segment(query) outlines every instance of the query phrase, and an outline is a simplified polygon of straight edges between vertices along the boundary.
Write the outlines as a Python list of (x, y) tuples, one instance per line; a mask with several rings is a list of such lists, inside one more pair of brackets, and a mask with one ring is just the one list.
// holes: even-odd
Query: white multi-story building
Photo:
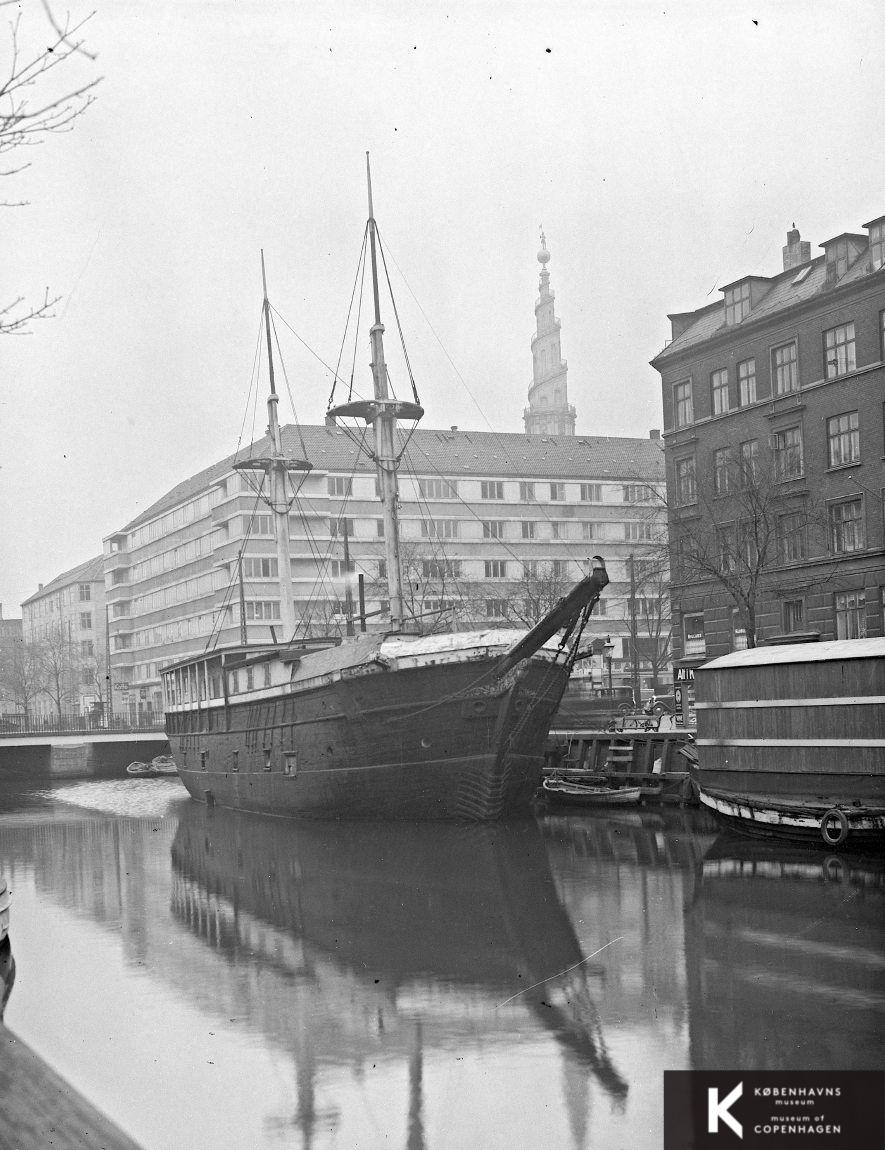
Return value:
[[(588, 633), (613, 636), (614, 673), (622, 678), (629, 655), (630, 605), (641, 620), (651, 609), (643, 586), (643, 565), (658, 564), (664, 459), (659, 438), (559, 437), (422, 429), (401, 436), (404, 451), (399, 482), (401, 538), (406, 610), (426, 628), (529, 624), (585, 573), (590, 555), (603, 555), (612, 579)], [(252, 474), (234, 469), (241, 457), (231, 456), (181, 484), (106, 541), (104, 558), (113, 680), (128, 684), (130, 701), (160, 706), (158, 667), (213, 644), (280, 640), (280, 583), (271, 509), (256, 495)], [(382, 625), (387, 585), (381, 520), (369, 432), (362, 451), (354, 434), (334, 425), (283, 428), (284, 451), (314, 464), (288, 508), (294, 599), (303, 634), (344, 630), (348, 593), (357, 614), (361, 574), (370, 626)], [(252, 446), (249, 455), (266, 456), (270, 446), (265, 439)]]

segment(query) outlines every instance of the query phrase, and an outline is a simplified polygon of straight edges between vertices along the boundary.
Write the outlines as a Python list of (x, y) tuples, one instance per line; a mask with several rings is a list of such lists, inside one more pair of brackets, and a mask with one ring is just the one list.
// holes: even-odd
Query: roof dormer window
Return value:
[(870, 245), (870, 254), (872, 269), (877, 270), (885, 264), (885, 218), (869, 225)]
[(744, 281), (726, 289), (724, 293), (726, 322), (729, 326), (738, 323), (749, 313), (751, 307), (750, 281)]

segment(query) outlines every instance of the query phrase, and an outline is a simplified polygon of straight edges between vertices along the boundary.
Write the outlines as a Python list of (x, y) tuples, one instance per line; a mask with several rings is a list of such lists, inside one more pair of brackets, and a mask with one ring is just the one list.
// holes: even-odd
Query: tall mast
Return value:
[(291, 574), (291, 559), (289, 534), (288, 503), (286, 491), (287, 463), (283, 455), (281, 430), (278, 415), (278, 398), (275, 383), (271, 333), (270, 310), (267, 290), (264, 254), (262, 248), (261, 259), (263, 294), (263, 310), (266, 335), (270, 392), (267, 399), (268, 429), (271, 440), (271, 453), (266, 468), (271, 484), (270, 507), (273, 514), (274, 530), (277, 552), (282, 632), (285, 640), (292, 639), (296, 625)]
[(381, 321), (376, 249), (376, 225), (374, 217), (369, 156), (366, 152), (366, 163), (368, 194), (368, 226), (374, 308), (374, 321), (370, 330), (371, 360), (374, 399), (366, 401), (357, 401), (330, 408), (329, 415), (358, 417), (373, 425), (374, 431), (376, 469), (382, 509), (390, 614), (390, 630), (395, 633), (401, 631), (404, 618), (397, 504), (398, 490), (397, 480), (396, 427), (398, 417), (417, 420), (424, 414), (418, 403), (396, 400), (389, 395), (383, 344), (384, 327)]

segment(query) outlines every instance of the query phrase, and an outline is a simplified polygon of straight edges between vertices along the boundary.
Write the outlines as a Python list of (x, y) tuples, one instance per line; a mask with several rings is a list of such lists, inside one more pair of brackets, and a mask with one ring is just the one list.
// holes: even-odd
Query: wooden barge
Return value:
[(697, 777), (701, 801), (732, 827), (749, 834), (773, 835), (835, 847), (867, 846), (885, 841), (885, 639), (876, 638), (762, 647), (731, 653), (696, 669)]

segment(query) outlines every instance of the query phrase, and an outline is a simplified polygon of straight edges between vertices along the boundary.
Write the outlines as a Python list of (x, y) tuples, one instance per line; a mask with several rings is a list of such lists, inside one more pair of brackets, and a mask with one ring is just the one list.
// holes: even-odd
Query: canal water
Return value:
[(146, 1149), (234, 1148), (500, 1150), (657, 1150), (661, 1145), (664, 1069), (876, 1069), (885, 1062), (885, 862), (761, 844), (722, 835), (703, 813), (663, 809), (588, 815), (551, 813), (500, 827), (293, 822), (207, 809), (190, 801), (176, 779), (89, 780), (34, 790), (7, 777), (0, 787), (0, 871), (14, 891), (10, 935), (17, 974), (4, 1014), (7, 1027)]

